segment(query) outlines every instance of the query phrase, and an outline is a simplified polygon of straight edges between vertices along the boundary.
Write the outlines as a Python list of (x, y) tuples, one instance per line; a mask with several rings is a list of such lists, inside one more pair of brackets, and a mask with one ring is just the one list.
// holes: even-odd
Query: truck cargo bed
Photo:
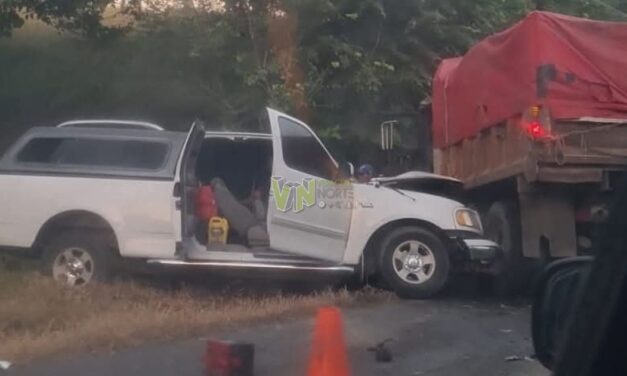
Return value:
[(436, 173), (455, 177), (463, 181), (466, 188), (472, 188), (523, 174), (528, 182), (576, 183), (599, 182), (603, 179), (603, 171), (622, 169), (627, 163), (627, 120), (585, 119), (555, 122), (550, 130), (555, 139), (538, 141), (531, 138), (522, 130), (517, 120), (512, 120), (484, 130), (474, 136), (447, 147), (434, 150), (434, 168)]

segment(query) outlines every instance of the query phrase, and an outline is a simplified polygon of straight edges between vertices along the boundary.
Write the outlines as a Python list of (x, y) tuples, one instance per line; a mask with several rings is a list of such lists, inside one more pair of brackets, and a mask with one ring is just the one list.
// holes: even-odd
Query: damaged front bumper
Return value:
[(448, 231), (447, 234), (455, 250), (451, 254), (452, 258), (464, 269), (468, 269), (476, 271), (488, 272), (492, 269), (489, 267), (502, 257), (502, 250), (500, 246), (493, 241), (484, 238), (480, 235), (469, 231)]
[(467, 250), (470, 261), (476, 261), (482, 263), (490, 263), (498, 258), (501, 251), (500, 246), (496, 243), (490, 240), (484, 239), (461, 239), (462, 244), (462, 248), (465, 248)]

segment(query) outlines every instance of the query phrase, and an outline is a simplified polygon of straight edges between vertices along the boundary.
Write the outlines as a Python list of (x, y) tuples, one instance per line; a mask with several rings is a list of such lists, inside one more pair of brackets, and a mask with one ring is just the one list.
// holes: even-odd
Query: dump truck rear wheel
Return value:
[(485, 216), (484, 226), (485, 234), (487, 238), (496, 242), (501, 245), (503, 253), (502, 257), (496, 261), (495, 267), (496, 273), (492, 279), (492, 290), (495, 295), (500, 296), (508, 296), (522, 293), (528, 286), (530, 279), (526, 272), (526, 262), (522, 254), (519, 212), (516, 203), (512, 201), (501, 201), (491, 205)]

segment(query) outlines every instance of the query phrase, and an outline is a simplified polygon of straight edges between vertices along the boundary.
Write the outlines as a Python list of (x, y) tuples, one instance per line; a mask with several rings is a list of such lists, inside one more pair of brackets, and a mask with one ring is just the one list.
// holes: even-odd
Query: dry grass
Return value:
[(197, 336), (231, 325), (249, 322), (255, 322), (311, 313), (318, 307), (326, 305), (348, 306), (389, 299), (389, 294), (372, 291), (350, 293), (344, 290), (336, 291), (327, 290), (303, 295), (287, 295), (279, 293), (234, 296), (226, 293), (211, 293), (193, 288), (185, 288), (172, 291), (142, 285), (136, 282), (121, 282), (111, 285), (94, 286), (80, 290), (63, 288), (34, 273), (13, 273), (1, 272), (0, 280), (0, 358), (19, 363), (69, 352), (90, 351), (108, 351), (122, 347), (137, 345), (147, 341), (158, 341)]

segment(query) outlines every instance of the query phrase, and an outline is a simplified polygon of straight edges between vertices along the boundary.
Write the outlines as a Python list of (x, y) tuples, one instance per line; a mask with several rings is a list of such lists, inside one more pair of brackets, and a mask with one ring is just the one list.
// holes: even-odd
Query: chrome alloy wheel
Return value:
[(413, 284), (420, 284), (425, 282), (430, 279), (433, 275), (436, 267), (435, 258), (432, 250), (422, 242), (415, 240), (409, 240), (402, 243), (394, 250), (392, 259), (394, 271), (405, 282)]
[(82, 248), (72, 247), (64, 250), (58, 254), (53, 263), (53, 278), (58, 281), (70, 286), (80, 286), (88, 284), (94, 275), (94, 261), (90, 254)]

